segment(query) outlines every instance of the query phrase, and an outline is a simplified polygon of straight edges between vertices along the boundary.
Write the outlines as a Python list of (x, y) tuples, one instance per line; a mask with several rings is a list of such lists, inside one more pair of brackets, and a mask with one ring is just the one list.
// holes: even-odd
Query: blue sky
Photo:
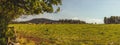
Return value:
[(17, 20), (28, 20), (34, 18), (47, 18), (56, 20), (61, 19), (76, 19), (83, 20), (89, 23), (95, 23), (95, 22), (99, 23), (103, 23), (103, 19), (106, 15), (106, 17), (115, 16), (120, 16), (120, 0), (62, 0), (63, 4), (61, 7), (61, 11), (60, 12), (56, 14), (57, 13), (47, 14), (41, 14), (34, 16), (29, 16), (25, 19), (20, 19), (20, 18)]

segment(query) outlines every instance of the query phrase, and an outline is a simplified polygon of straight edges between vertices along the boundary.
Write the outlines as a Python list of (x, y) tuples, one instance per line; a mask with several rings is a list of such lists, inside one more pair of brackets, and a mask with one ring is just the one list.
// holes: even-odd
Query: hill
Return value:
[(86, 22), (84, 21), (77, 20), (67, 19), (55, 20), (48, 19), (44, 18), (34, 18), (36, 19), (31, 19), (33, 20), (19, 22), (15, 21), (11, 22), (13, 24), (30, 24), (28, 23), (37, 24), (86, 24)]

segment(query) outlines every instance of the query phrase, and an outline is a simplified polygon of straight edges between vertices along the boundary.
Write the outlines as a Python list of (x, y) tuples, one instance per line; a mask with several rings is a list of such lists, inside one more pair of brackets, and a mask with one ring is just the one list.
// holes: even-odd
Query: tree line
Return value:
[(86, 22), (84, 21), (78, 20), (66, 19), (61, 19), (57, 22), (63, 23), (74, 24), (86, 24)]
[(113, 16), (109, 17), (104, 17), (104, 23), (107, 24), (120, 24), (120, 16)]

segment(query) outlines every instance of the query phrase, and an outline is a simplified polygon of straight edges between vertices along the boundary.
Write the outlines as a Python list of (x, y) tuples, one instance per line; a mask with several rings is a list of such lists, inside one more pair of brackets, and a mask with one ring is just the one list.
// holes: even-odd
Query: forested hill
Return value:
[(10, 23), (15, 24), (20, 24), (18, 23), (22, 24), (26, 24), (30, 23), (35, 24), (86, 24), (86, 22), (84, 21), (78, 20), (66, 19), (54, 20), (49, 19), (45, 18), (37, 18), (27, 21), (22, 21), (20, 22), (14, 21)]

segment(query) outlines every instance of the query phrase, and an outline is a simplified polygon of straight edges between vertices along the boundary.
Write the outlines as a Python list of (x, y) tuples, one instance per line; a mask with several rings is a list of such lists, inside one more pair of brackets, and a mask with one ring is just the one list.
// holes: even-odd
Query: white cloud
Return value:
[(91, 18), (85, 18), (73, 17), (72, 19), (85, 21), (88, 23), (92, 23), (103, 24), (103, 19)]
[(74, 17), (71, 19), (75, 20), (79, 20), (79, 18), (78, 17)]
[(86, 19), (85, 21), (89, 23), (92, 23), (103, 24), (103, 19)]

